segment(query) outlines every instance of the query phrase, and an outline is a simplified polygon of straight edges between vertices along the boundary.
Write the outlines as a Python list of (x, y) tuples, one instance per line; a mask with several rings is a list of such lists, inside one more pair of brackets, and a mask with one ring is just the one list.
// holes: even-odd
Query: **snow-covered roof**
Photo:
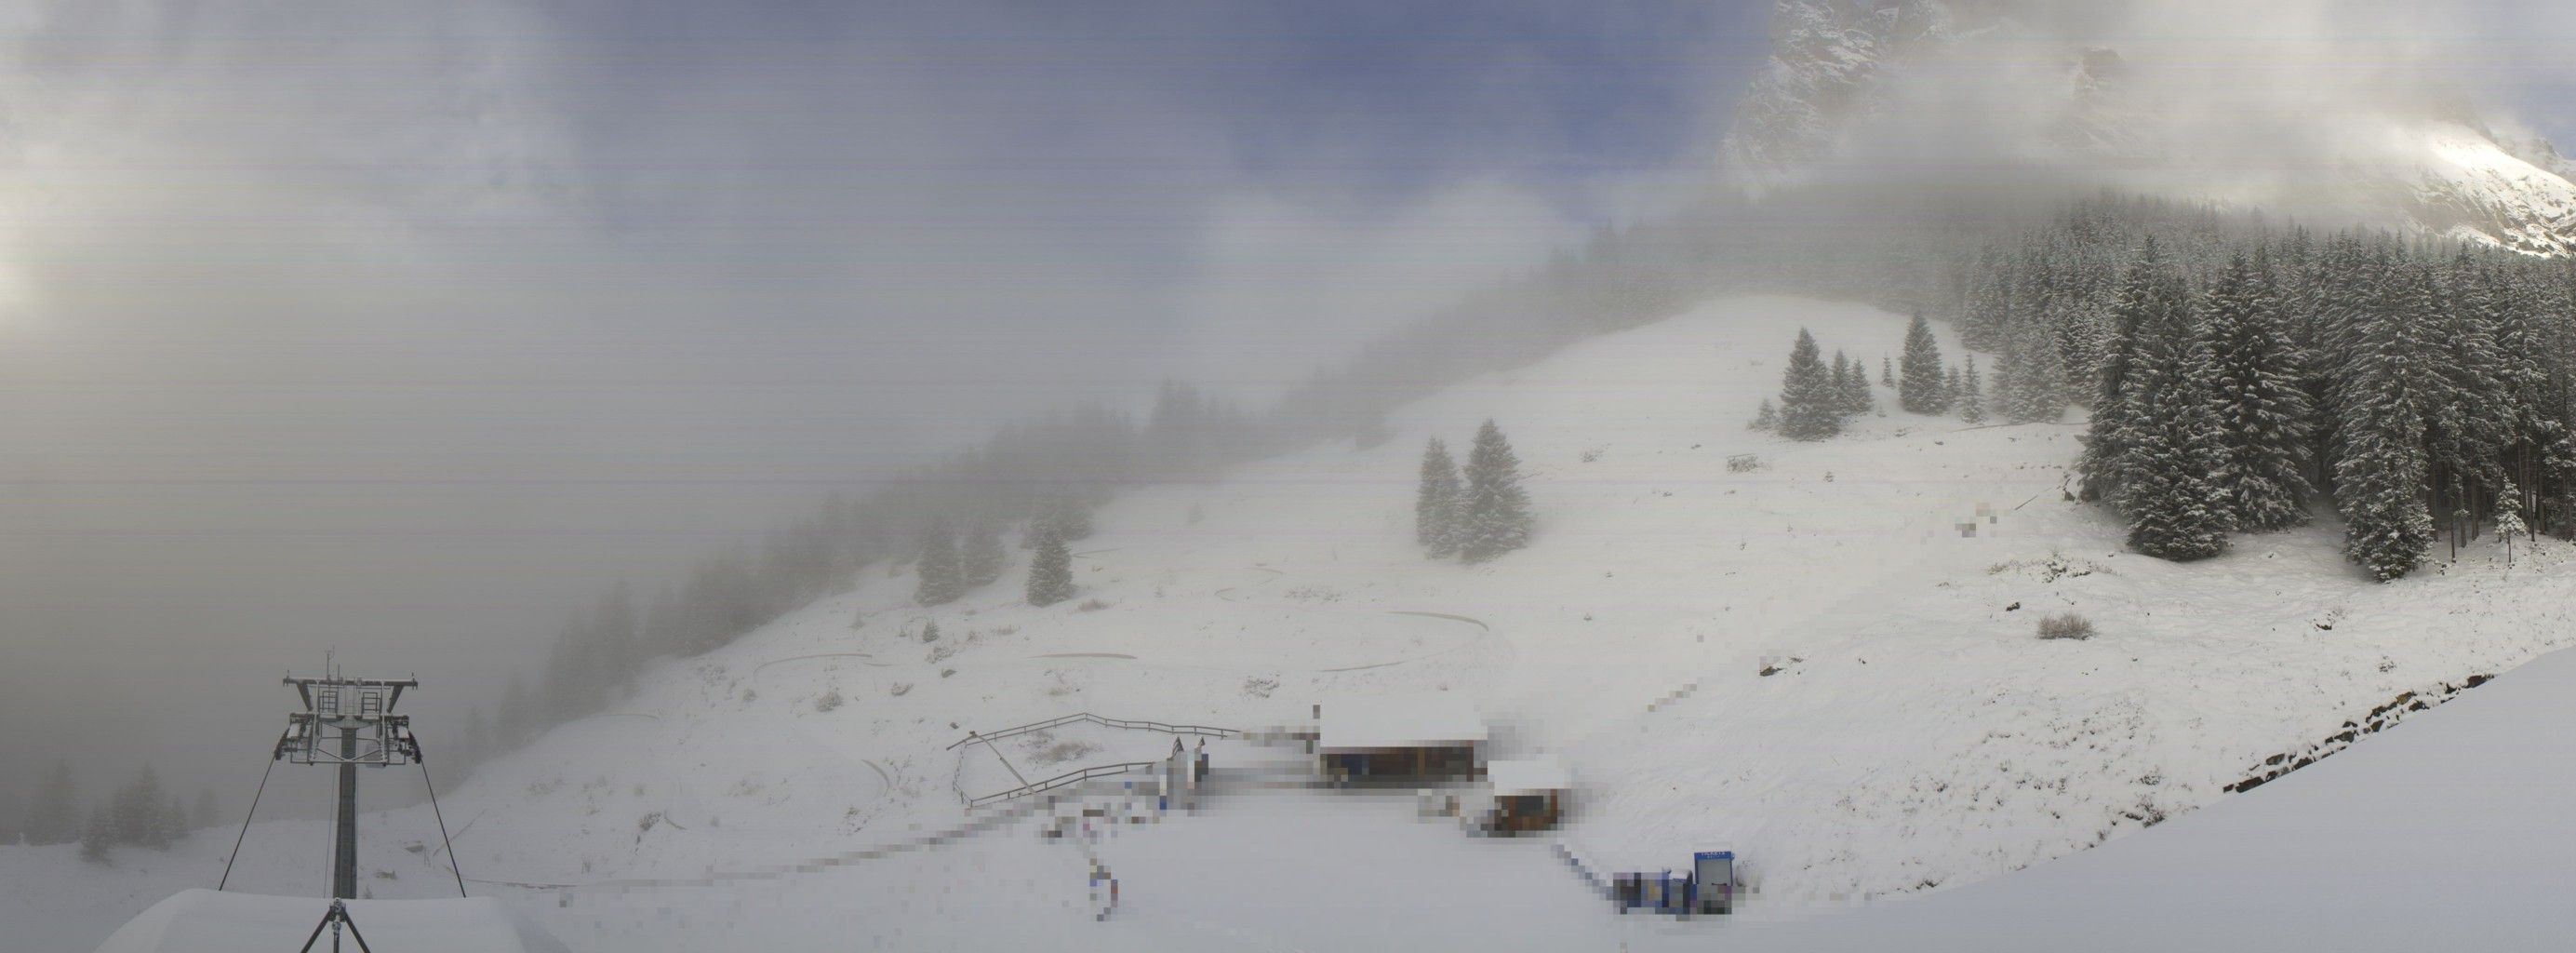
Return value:
[[(272, 953), (299, 949), (331, 906), (328, 898), (270, 896), (196, 888), (182, 891), (153, 905), (110, 935), (96, 950), (100, 953)], [(444, 953), (567, 953), (567, 948), (520, 912), (496, 899), (480, 897), (432, 900), (346, 900), (349, 916), (372, 948), (383, 950), (435, 950)]]
[(1521, 760), (1494, 760), (1487, 765), (1487, 777), (1495, 796), (1527, 795), (1561, 791), (1570, 787), (1570, 775), (1565, 767), (1552, 756)]
[(1472, 703), (1460, 695), (1441, 694), (1412, 696), (1346, 699), (1322, 704), (1318, 738), (1318, 750), (1350, 750), (1415, 747), (1437, 744), (1462, 744), (1483, 742), (1487, 737), (1487, 726)]

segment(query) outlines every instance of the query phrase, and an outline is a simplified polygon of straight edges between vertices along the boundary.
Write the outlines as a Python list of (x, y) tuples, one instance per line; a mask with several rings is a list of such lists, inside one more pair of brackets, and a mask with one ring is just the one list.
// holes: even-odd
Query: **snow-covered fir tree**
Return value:
[(960, 560), (953, 533), (944, 525), (935, 523), (924, 529), (917, 565), (916, 603), (927, 606), (939, 605), (954, 601), (962, 595), (965, 587)]
[(1962, 377), (1962, 387), (1957, 401), (1961, 420), (1972, 425), (1983, 423), (1987, 418), (1983, 388), (1975, 357), (1971, 354), (1964, 357), (1964, 371)]
[(1516, 457), (1498, 426), (1490, 418), (1479, 428), (1463, 471), (1464, 485), (1458, 528), (1458, 550), (1460, 558), (1469, 563), (1483, 562), (1526, 545), (1532, 528), (1532, 515)]
[(2136, 458), (2129, 450), (2142, 423), (2136, 416), (2144, 404), (2131, 398), (2146, 337), (2156, 329), (2190, 326), (2188, 292), (2180, 276), (2163, 259), (2152, 236), (2144, 241), (2124, 280), (2120, 297), (2112, 312), (2112, 338), (2106, 349), (2099, 390), (2093, 401), (2093, 413), (2078, 469), (2083, 500), (2115, 499), (2130, 478), (2127, 468)]
[(2188, 309), (2167, 311), (2142, 329), (2129, 360), (2129, 385), (2125, 390), (2129, 427), (2122, 435), (2121, 479), (2116, 499), (2130, 517), (2127, 545), (2141, 553), (2178, 562), (2212, 557), (2224, 551), (2234, 522), (2220, 476), (2227, 465), (2227, 439), (2216, 410), (2213, 360), (2207, 340)]
[(1416, 541), (1433, 558), (1446, 558), (1458, 552), (1461, 497), (1461, 480), (1457, 466), (1441, 440), (1434, 437), (1429, 439), (1420, 466), (1416, 505)]
[(1770, 399), (1766, 397), (1762, 401), (1755, 417), (1748, 425), (1749, 429), (1760, 431), (1769, 431), (1777, 429), (1779, 422), (1777, 410)]
[(1898, 386), (1894, 373), (1894, 366), (1891, 358), (1883, 356), (1880, 383), (1883, 386), (1894, 388)]
[[(1868, 414), (1874, 407), (1874, 399), (1863, 362), (1854, 360), (1849, 363), (1849, 370), (1841, 385), (1842, 400), (1841, 409), (1846, 415)], [(1842, 354), (1838, 350), (1836, 359), (1841, 360)]]
[(2003, 361), (1998, 388), (1999, 407), (2006, 418), (2016, 423), (2053, 422), (2062, 417), (2067, 401), (2064, 381), (2066, 374), (2055, 339), (2038, 316), (2016, 316), (2001, 330)]
[(1931, 415), (1945, 413), (1949, 406), (1945, 384), (1947, 372), (1931, 327), (1922, 312), (1916, 311), (1907, 329), (1901, 354), (1901, 374), (1898, 385), (1900, 407), (1911, 413)]
[(1809, 332), (1802, 328), (1797, 338), (1784, 373), (1779, 415), (1779, 433), (1792, 439), (1813, 441), (1830, 438), (1840, 432), (1839, 397), (1818, 346)]
[(2215, 359), (2215, 399), (2227, 446), (2227, 466), (2217, 474), (2238, 529), (2269, 532), (2306, 521), (2305, 500), (2312, 491), (2307, 482), (2310, 410), (2301, 381), (2300, 361), (2286, 329), (2276, 281), (2267, 265), (2239, 253), (2221, 274), (2207, 300), (2208, 332)]
[(1035, 531), (1037, 535), (1026, 584), (1026, 599), (1032, 606), (1049, 606), (1071, 598), (1075, 591), (1070, 564), (1069, 546), (1052, 522), (1041, 522)]
[(2339, 504), (2346, 519), (2346, 555), (2384, 581), (2412, 572), (2428, 554), (2435, 529), (2424, 495), (2431, 474), (2423, 437), (2427, 422), (2424, 393), (2427, 319), (2440, 305), (2430, 274), (2415, 269), (2404, 287), (2388, 288), (2380, 306), (2358, 315), (2340, 393), (2338, 431), (2343, 441), (2335, 468)]
[(979, 519), (972, 524), (966, 535), (959, 557), (960, 576), (964, 587), (970, 589), (992, 583), (1002, 576), (1007, 558), (1001, 539), (1000, 524), (988, 519)]

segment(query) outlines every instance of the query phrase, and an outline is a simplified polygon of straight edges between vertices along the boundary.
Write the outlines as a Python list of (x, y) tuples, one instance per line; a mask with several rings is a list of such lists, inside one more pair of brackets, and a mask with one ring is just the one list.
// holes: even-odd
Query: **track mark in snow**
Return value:
[(1138, 658), (1132, 654), (1100, 652), (1077, 652), (1073, 653), (1056, 653), (1031, 656), (1032, 659), (1057, 658), (1096, 658), (1133, 660)]
[(1391, 610), (1389, 614), (1443, 619), (1476, 625), (1481, 629), (1490, 632), (1490, 626), (1483, 621), (1475, 618), (1452, 614), (1401, 610)]
[(1418, 657), (1393, 661), (1355, 666), (1315, 670), (1319, 673), (1338, 673), (1376, 669), (1424, 661), (1448, 655), (1478, 644), (1491, 634), (1491, 627), (1480, 619), (1453, 614), (1399, 610), (1390, 610), (1388, 614), (1432, 618), (1476, 625), (1485, 634), (1453, 647)]
[(799, 661), (827, 658), (851, 657), (865, 659), (872, 658), (871, 653), (847, 652), (839, 653), (824, 653), (781, 658), (762, 663), (753, 669), (753, 675), (757, 676), (759, 672), (773, 665)]

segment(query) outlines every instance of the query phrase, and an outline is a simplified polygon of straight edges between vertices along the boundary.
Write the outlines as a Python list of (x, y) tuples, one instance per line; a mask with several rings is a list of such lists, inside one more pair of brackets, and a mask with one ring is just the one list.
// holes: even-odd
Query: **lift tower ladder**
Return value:
[(289, 714), (289, 727), (279, 741), (273, 757), (299, 764), (338, 766), (332, 895), (336, 899), (356, 899), (356, 865), (357, 767), (380, 767), (417, 763), (420, 759), (419, 747), (409, 728), (409, 716), (392, 713), (404, 690), (418, 687), (417, 679), (372, 679), (345, 677), (333, 670), (323, 678), (284, 678), (284, 684), (296, 687), (306, 710)]

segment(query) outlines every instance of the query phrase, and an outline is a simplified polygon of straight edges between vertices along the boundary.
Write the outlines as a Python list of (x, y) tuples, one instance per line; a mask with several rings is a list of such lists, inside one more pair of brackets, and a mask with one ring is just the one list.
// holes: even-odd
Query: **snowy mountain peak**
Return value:
[(2401, 70), (2349, 77), (2326, 75), (2335, 59), (2249, 56), (2249, 42), (2200, 50), (2139, 26), (2139, 5), (2030, 3), (2023, 0), (1780, 0), (1772, 14), (1769, 58), (1747, 86), (1720, 158), (1733, 182), (1755, 194), (1840, 178), (1980, 174), (2020, 180), (2036, 174), (2229, 205), (2257, 205), (2367, 224), (2398, 226), (2543, 256), (2576, 252), (2576, 165), (2536, 134), (2487, 121), (2467, 98), (2433, 80), (2411, 79)]

